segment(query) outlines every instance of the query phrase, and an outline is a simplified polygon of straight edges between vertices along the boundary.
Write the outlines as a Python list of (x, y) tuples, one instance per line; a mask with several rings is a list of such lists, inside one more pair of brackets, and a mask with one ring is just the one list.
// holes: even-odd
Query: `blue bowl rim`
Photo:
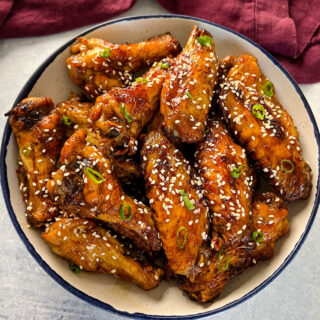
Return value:
[[(201, 22), (206, 23), (231, 33), (245, 40), (257, 48), (277, 66), (287, 78), (293, 86), (302, 101), (312, 123), (318, 147), (318, 169), (320, 169), (320, 135), (315, 118), (309, 105), (301, 90), (295, 81), (285, 68), (268, 52), (255, 42), (243, 35), (233, 30), (215, 23), (203, 19), (185, 15), (169, 14), (161, 14), (157, 15), (146, 15), (127, 17), (104, 22), (86, 30), (70, 40), (63, 45), (47, 58), (36, 70), (21, 90), (13, 105), (14, 106), (27, 96), (40, 76), (50, 64), (58, 55), (75, 41), (77, 37), (85, 35), (99, 28), (109, 25), (128, 21), (159, 18), (169, 19), (176, 18)], [(17, 232), (27, 249), (42, 268), (59, 284), (71, 293), (85, 301), (93, 305), (116, 314), (135, 319), (165, 319), (176, 320), (181, 319), (181, 316), (172, 316), (150, 315), (139, 313), (129, 313), (125, 311), (120, 311), (108, 304), (90, 296), (78, 289), (74, 287), (54, 271), (42, 258), (37, 252), (24, 233), (17, 219), (12, 207), (10, 199), (10, 191), (8, 185), (6, 161), (7, 149), (12, 130), (11, 130), (8, 118), (4, 131), (2, 141), (0, 159), (0, 177), (2, 190), (8, 212), (14, 226)], [(313, 208), (304, 232), (293, 249), (278, 269), (262, 283), (240, 298), (214, 310), (204, 312), (192, 315), (183, 316), (184, 319), (197, 319), (213, 315), (229, 309), (245, 301), (259, 292), (279, 276), (279, 275), (292, 260), (300, 249), (306, 238), (313, 224), (320, 202), (320, 170), (319, 172), (316, 189), (316, 195)]]

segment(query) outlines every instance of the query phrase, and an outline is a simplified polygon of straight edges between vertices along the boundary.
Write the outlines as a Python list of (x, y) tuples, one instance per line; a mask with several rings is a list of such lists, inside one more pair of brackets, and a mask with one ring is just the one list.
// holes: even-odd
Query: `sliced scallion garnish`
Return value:
[(72, 262), (70, 262), (69, 265), (70, 270), (74, 273), (76, 274), (80, 273), (81, 270), (80, 269), (77, 265)]
[(288, 173), (292, 173), (294, 169), (294, 165), (293, 162), (287, 159), (283, 159), (282, 161), (281, 159), (281, 168), (284, 172)]
[(72, 122), (69, 116), (63, 116), (62, 121), (62, 122), (65, 126), (69, 126), (73, 123)]
[(242, 165), (238, 166), (238, 167), (231, 170), (231, 174), (233, 178), (239, 178), (242, 173), (246, 170), (247, 166), (245, 165)]
[(163, 69), (168, 69), (169, 65), (167, 62), (159, 62), (158, 65)]
[[(218, 254), (218, 263), (220, 268), (224, 271), (226, 271), (228, 269), (229, 265), (229, 259), (227, 251), (223, 250), (220, 250)], [(226, 262), (224, 266), (221, 265), (223, 259), (225, 255), (226, 257)]]
[(185, 90), (185, 95), (186, 95), (192, 100), (194, 100), (194, 98), (188, 90), (186, 92)]
[(197, 38), (197, 42), (203, 46), (211, 46), (213, 42), (213, 39), (211, 37), (207, 36), (200, 36)]
[(132, 118), (126, 107), (124, 103), (121, 102), (120, 105), (120, 109), (122, 114), (127, 121), (127, 122), (131, 123), (132, 122)]
[[(186, 227), (183, 226), (181, 227), (177, 230), (176, 239), (177, 245), (179, 249), (182, 249), (184, 247), (187, 240), (188, 230)], [(183, 238), (182, 244), (181, 242), (179, 238), (180, 238), (180, 234), (183, 230), (185, 232), (182, 234)]]
[(258, 119), (263, 120), (265, 116), (265, 109), (262, 105), (258, 104), (257, 104), (252, 107), (252, 114)]
[(142, 77), (139, 77), (134, 80), (138, 83), (142, 83), (144, 84), (148, 83), (148, 80), (147, 79)]
[(180, 190), (180, 193), (186, 206), (188, 210), (194, 210), (195, 208), (190, 200), (184, 190)]
[(34, 145), (29, 143), (25, 144), (27, 145), (24, 145), (21, 151), (21, 152), (24, 156), (28, 156), (32, 153), (34, 149)]
[(263, 88), (263, 92), (266, 96), (271, 97), (273, 96), (273, 86), (271, 82), (269, 81), (267, 81), (264, 86)]
[(104, 178), (101, 173), (89, 167), (88, 166), (85, 170), (86, 173), (91, 180), (98, 184), (102, 183), (104, 180)]
[(99, 53), (100, 57), (107, 58), (111, 55), (111, 51), (113, 51), (109, 48), (105, 48), (104, 51), (99, 51)]
[(261, 231), (254, 231), (252, 234), (252, 238), (255, 242), (259, 243), (262, 242), (263, 238), (263, 235)]
[[(120, 216), (121, 220), (126, 221), (130, 221), (132, 217), (132, 210), (130, 205), (128, 204), (123, 204), (122, 206), (121, 204), (120, 212)], [(125, 209), (128, 209), (127, 214), (126, 216), (125, 214)]]

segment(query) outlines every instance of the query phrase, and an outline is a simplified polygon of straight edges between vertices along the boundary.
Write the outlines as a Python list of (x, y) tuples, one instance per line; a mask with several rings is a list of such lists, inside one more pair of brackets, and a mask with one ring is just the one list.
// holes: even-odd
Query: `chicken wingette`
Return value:
[(248, 164), (245, 150), (235, 143), (220, 120), (210, 120), (208, 124), (209, 130), (205, 138), (198, 146), (196, 154), (198, 172), (203, 181), (203, 188), (209, 205), (212, 222), (212, 229), (211, 246), (214, 250), (218, 251), (226, 247), (232, 247), (239, 244), (242, 240), (244, 234), (248, 232), (247, 227), (250, 217), (254, 180), (253, 171)]
[(52, 179), (48, 181), (47, 186), (51, 198), (65, 213), (75, 215), (82, 218), (89, 218), (98, 220), (105, 223), (110, 227), (120, 234), (130, 239), (139, 248), (149, 253), (158, 252), (161, 248), (161, 243), (156, 229), (154, 225), (150, 208), (125, 194), (117, 181), (113, 175), (109, 160), (104, 157), (98, 149), (86, 141), (86, 131), (82, 129), (73, 134), (65, 143), (61, 151), (60, 161), (62, 165), (59, 170), (52, 174)]
[(35, 227), (40, 227), (48, 220), (52, 219), (58, 213), (58, 209), (49, 198), (47, 193), (46, 184), (52, 172), (56, 170), (56, 163), (62, 143), (63, 131), (60, 124), (61, 120), (60, 115), (53, 111), (54, 105), (51, 99), (46, 97), (30, 97), (21, 101), (10, 113), (10, 125), (16, 138), (19, 150), (18, 170), (17, 171), (20, 184), (20, 189), (26, 204), (26, 214), (28, 222)]
[(165, 59), (151, 67), (142, 77), (138, 78), (131, 86), (124, 88), (115, 88), (97, 98), (93, 111), (94, 129), (99, 132), (101, 137), (104, 137), (105, 149), (111, 149), (114, 155), (123, 156), (127, 154), (132, 155), (137, 151), (137, 139), (144, 126), (152, 119), (159, 106), (161, 88), (167, 72), (166, 68), (172, 64), (172, 59)]
[(177, 275), (188, 275), (196, 262), (199, 248), (206, 239), (207, 241), (209, 223), (207, 218), (208, 208), (205, 202), (202, 191), (200, 187), (201, 183), (200, 179), (193, 174), (191, 166), (184, 158), (181, 152), (164, 136), (160, 132), (152, 131), (145, 137), (141, 152), (142, 166), (146, 184), (146, 191), (151, 207), (154, 211), (153, 215), (158, 229), (170, 270)]
[(207, 117), (214, 92), (213, 92), (217, 77), (218, 62), (215, 51), (215, 45), (211, 35), (205, 30), (198, 29), (195, 25), (186, 46), (177, 57), (173, 65), (169, 70), (168, 74), (164, 83), (161, 95), (161, 112), (164, 117), (164, 129), (171, 137), (183, 142), (190, 143), (194, 143), (200, 141), (204, 136), (206, 125)]
[(221, 61), (220, 68), (219, 108), (229, 128), (250, 156), (255, 162), (265, 178), (283, 198), (289, 201), (308, 198), (311, 190), (311, 169), (301, 154), (301, 148), (298, 141), (298, 133), (290, 116), (277, 100), (274, 85), (261, 73), (256, 57), (243, 55), (236, 58), (229, 56)]
[(127, 255), (126, 250), (121, 243), (106, 230), (101, 227), (96, 225), (93, 221), (85, 219), (68, 219), (64, 218), (52, 224), (42, 233), (42, 237), (51, 248), (53, 252), (79, 266), (81, 270), (111, 274), (117, 278), (134, 283), (144, 290), (149, 290), (157, 286), (160, 282), (163, 271), (149, 264), (142, 265), (131, 257)]
[(179, 42), (168, 33), (138, 43), (126, 44), (114, 44), (101, 39), (80, 37), (71, 47), (71, 55), (66, 61), (67, 66), (71, 80), (77, 85), (92, 99), (107, 91), (114, 87), (124, 87), (130, 83), (132, 79), (132, 73), (137, 71), (165, 57), (177, 55), (181, 49)]
[(193, 278), (184, 278), (184, 283), (181, 288), (187, 292), (191, 299), (197, 300), (201, 302), (208, 302), (217, 298), (230, 279), (241, 273), (250, 266), (254, 265), (260, 260), (268, 259), (272, 257), (276, 240), (287, 233), (289, 229), (289, 225), (287, 217), (287, 210), (285, 202), (273, 193), (260, 194), (255, 200), (252, 209), (252, 219), (249, 227), (252, 231), (251, 237), (246, 236), (242, 238), (242, 242), (237, 246), (224, 249), (217, 253), (213, 252), (209, 252), (209, 248), (202, 250), (200, 262), (193, 271), (195, 275)]

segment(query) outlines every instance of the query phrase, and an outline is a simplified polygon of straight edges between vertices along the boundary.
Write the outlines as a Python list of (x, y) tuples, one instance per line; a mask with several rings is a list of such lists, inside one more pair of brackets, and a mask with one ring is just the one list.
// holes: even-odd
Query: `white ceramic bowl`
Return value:
[[(319, 203), (319, 149), (320, 142), (318, 129), (310, 108), (302, 93), (294, 81), (272, 56), (252, 41), (228, 29), (203, 20), (184, 16), (164, 15), (166, 16), (146, 16), (128, 18), (104, 23), (81, 34), (105, 39), (112, 42), (133, 42), (142, 40), (168, 31), (184, 45), (194, 24), (211, 32), (216, 43), (217, 54), (221, 58), (228, 54), (239, 55), (244, 53), (251, 54), (257, 57), (262, 70), (274, 83), (279, 100), (292, 116), (299, 131), (304, 158), (308, 160), (312, 169), (313, 188), (309, 200), (289, 203), (290, 232), (285, 237), (278, 241), (274, 256), (271, 260), (259, 263), (256, 267), (251, 268), (231, 282), (215, 302), (202, 305), (192, 301), (178, 289), (178, 283), (163, 281), (158, 288), (146, 292), (131, 284), (114, 279), (112, 276), (82, 272), (77, 276), (70, 271), (67, 262), (52, 253), (49, 248), (39, 236), (39, 232), (33, 229), (28, 229), (24, 214), (25, 208), (19, 192), (16, 170), (17, 146), (7, 122), (2, 143), (1, 158), (1, 183), (8, 210), (13, 223), (24, 243), (37, 262), (62, 286), (79, 297), (107, 310), (136, 318), (180, 317), (189, 318), (196, 318), (213, 314), (238, 304), (255, 294), (276, 278), (295, 255), (305, 239), (314, 219)], [(72, 39), (49, 57), (32, 76), (18, 96), (15, 104), (28, 96), (49, 96), (57, 103), (67, 99), (71, 91), (80, 91), (69, 79), (65, 66), (65, 60), (69, 53), (69, 47), (76, 39)]]

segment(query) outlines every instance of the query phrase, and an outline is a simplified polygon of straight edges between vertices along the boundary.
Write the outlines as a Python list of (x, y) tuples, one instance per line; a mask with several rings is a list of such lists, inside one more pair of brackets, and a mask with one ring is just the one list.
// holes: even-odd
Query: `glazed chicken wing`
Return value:
[(207, 118), (216, 81), (218, 64), (215, 52), (215, 45), (210, 33), (195, 26), (192, 31), (186, 46), (178, 56), (169, 71), (163, 86), (161, 97), (161, 112), (164, 117), (164, 130), (170, 135), (183, 142), (190, 143), (194, 143), (200, 141), (204, 136)]
[(239, 244), (247, 230), (248, 223), (250, 219), (250, 212), (252, 200), (252, 191), (254, 184), (253, 170), (248, 165), (246, 154), (245, 150), (235, 143), (221, 122), (217, 120), (211, 120), (209, 123), (209, 131), (206, 137), (199, 145), (196, 153), (198, 172), (203, 181), (203, 187), (209, 206), (212, 219), (213, 232), (211, 240), (211, 246), (214, 250), (218, 251), (226, 247), (232, 247)]
[(147, 196), (151, 206), (154, 211), (154, 217), (160, 236), (168, 262), (170, 268), (175, 274), (187, 276), (191, 271), (197, 259), (199, 247), (207, 238), (209, 222), (207, 218), (208, 208), (204, 200), (202, 192), (199, 186), (202, 182), (195, 176), (193, 176), (191, 167), (180, 151), (174, 147), (167, 138), (157, 131), (153, 131), (145, 137), (141, 153), (143, 171), (146, 183)]
[(134, 244), (139, 248), (149, 253), (158, 252), (161, 248), (161, 243), (153, 222), (150, 208), (126, 195), (113, 175), (109, 160), (103, 157), (100, 151), (86, 141), (86, 134), (85, 130), (79, 130), (67, 140), (62, 148), (60, 160), (62, 165), (58, 171), (52, 174), (53, 179), (48, 181), (47, 187), (52, 198), (64, 212), (84, 218), (96, 219), (105, 223), (120, 234), (131, 239)]
[(301, 155), (301, 150), (298, 140), (298, 133), (289, 114), (279, 103), (275, 95), (275, 90), (272, 84), (261, 72), (256, 58), (248, 55), (244, 55), (237, 58), (227, 57), (221, 61), (221, 76), (219, 100), (219, 107), (229, 128), (251, 156), (266, 179), (286, 200), (290, 201), (308, 198), (311, 190), (311, 169)]
[(273, 254), (274, 245), (276, 240), (287, 233), (289, 228), (287, 217), (287, 209), (284, 201), (272, 193), (267, 193), (258, 196), (253, 205), (252, 210), (253, 210), (251, 223), (252, 237), (247, 236), (242, 238), (241, 243), (236, 247), (227, 248), (211, 255), (208, 249), (201, 252), (201, 263), (195, 269), (195, 277), (190, 279), (184, 279), (184, 283), (181, 288), (187, 292), (191, 299), (197, 300), (201, 302), (208, 302), (217, 298), (230, 279), (241, 273), (250, 266), (254, 265), (260, 260), (270, 258)]
[(172, 59), (164, 59), (160, 64), (156, 64), (140, 78), (137, 79), (130, 87), (124, 88), (114, 88), (107, 93), (97, 98), (93, 111), (93, 119), (95, 122), (95, 129), (99, 132), (101, 137), (105, 137), (104, 141), (106, 149), (114, 150), (114, 154), (118, 154), (122, 155), (126, 153), (133, 154), (137, 151), (137, 139), (142, 129), (152, 118), (156, 112), (159, 106), (160, 94), (163, 82), (167, 71), (163, 69), (163, 65), (168, 66), (172, 63)]
[(97, 226), (93, 221), (84, 219), (66, 219), (64, 218), (50, 225), (46, 231), (42, 233), (42, 237), (51, 248), (54, 253), (72, 262), (85, 271), (105, 273), (112, 274), (114, 277), (134, 283), (144, 290), (152, 289), (158, 285), (163, 272), (160, 268), (156, 268), (149, 264), (142, 265), (126, 254), (126, 251), (122, 244), (107, 231), (101, 227)]
[(129, 84), (132, 79), (132, 73), (137, 71), (165, 57), (177, 55), (181, 49), (179, 42), (168, 33), (154, 37), (146, 41), (130, 44), (114, 44), (101, 39), (80, 37), (71, 48), (71, 55), (66, 62), (70, 77), (74, 83), (78, 85), (89, 97), (94, 98), (110, 89), (114, 87), (123, 87)]
[(16, 138), (19, 150), (19, 158), (18, 177), (20, 181), (20, 188), (27, 207), (26, 214), (29, 223), (35, 227), (40, 227), (48, 220), (52, 219), (58, 212), (57, 208), (48, 197), (46, 188), (46, 184), (52, 172), (56, 169), (55, 165), (61, 148), (63, 132), (60, 124), (61, 118), (57, 113), (51, 112), (54, 108), (53, 102), (50, 98), (42, 97), (32, 97), (22, 100), (10, 113), (10, 125)]

